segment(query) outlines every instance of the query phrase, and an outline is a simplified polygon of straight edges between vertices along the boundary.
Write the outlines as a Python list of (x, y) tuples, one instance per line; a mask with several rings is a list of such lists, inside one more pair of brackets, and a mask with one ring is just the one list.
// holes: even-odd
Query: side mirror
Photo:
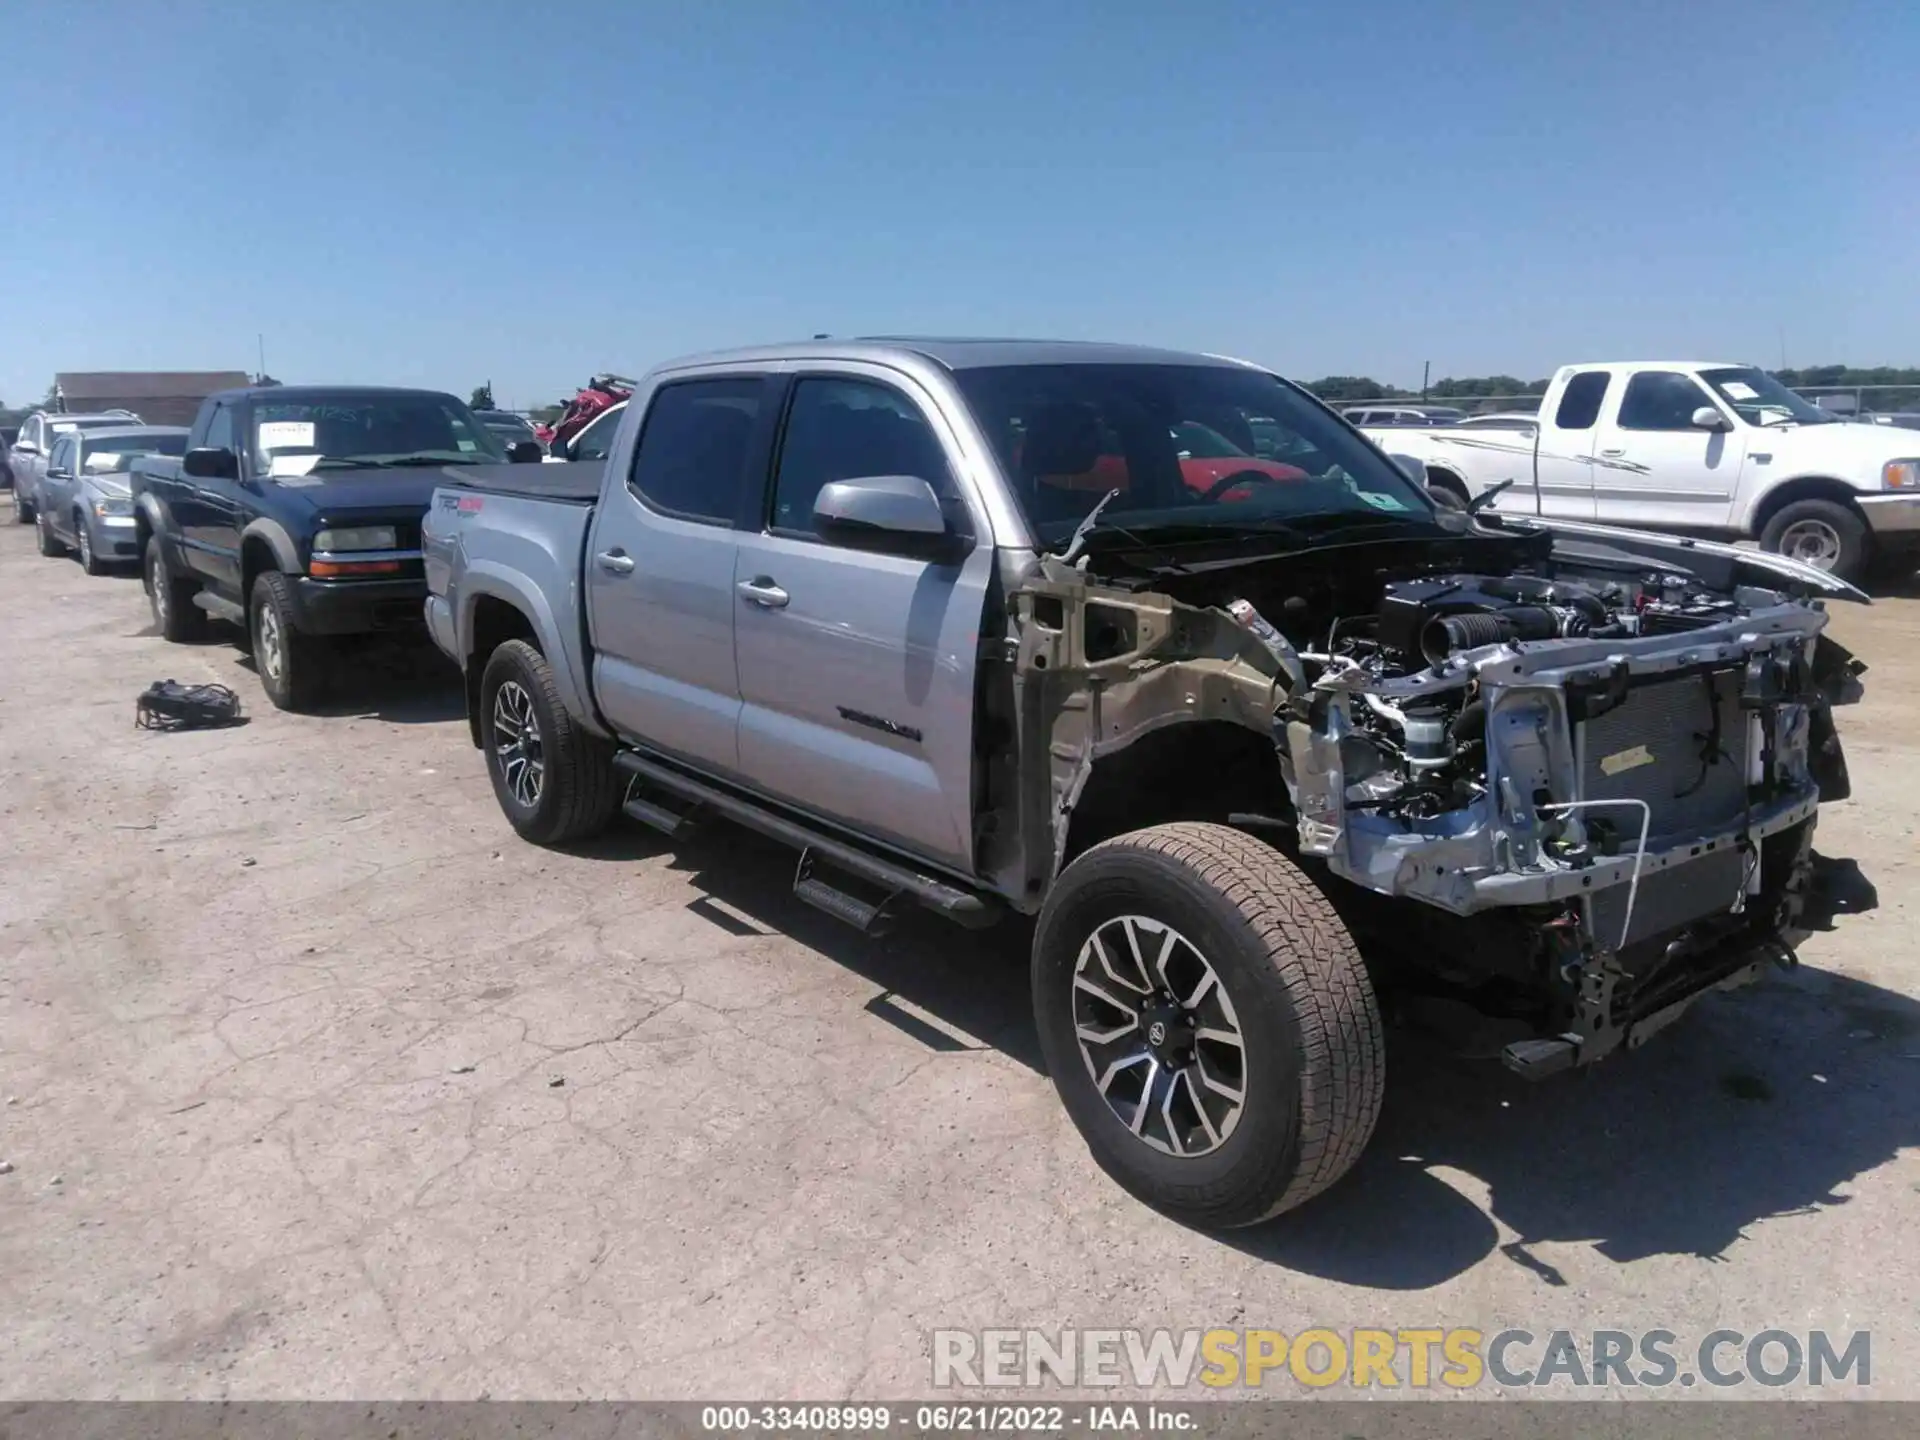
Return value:
[(928, 554), (949, 548), (954, 538), (938, 498), (929, 482), (916, 476), (892, 475), (849, 479), (825, 484), (818, 493), (813, 508), (814, 530), (824, 538), (854, 547)]
[(1408, 479), (1424, 490), (1427, 486), (1427, 471), (1424, 462), (1417, 458), (1402, 454), (1396, 454), (1389, 457)]
[(48, 479), (73, 479), (73, 472), (66, 468), (49, 468), (46, 473)]
[(197, 447), (186, 451), (182, 463), (182, 472), (189, 477), (205, 479), (238, 479), (238, 461), (234, 450), (222, 447)]
[(537, 464), (542, 462), (546, 453), (543, 447), (536, 440), (521, 440), (511, 443), (507, 452), (510, 463), (521, 464)]
[(1690, 423), (1693, 428), (1709, 431), (1723, 431), (1731, 428), (1725, 418), (1717, 408), (1710, 406), (1701, 406), (1691, 414)]

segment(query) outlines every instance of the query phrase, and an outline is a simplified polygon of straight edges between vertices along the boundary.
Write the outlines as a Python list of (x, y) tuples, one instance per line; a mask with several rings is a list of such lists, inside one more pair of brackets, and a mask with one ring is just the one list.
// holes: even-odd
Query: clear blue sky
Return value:
[(1138, 340), (1237, 353), (1302, 377), (1358, 372), (1397, 382), (1501, 370), (1529, 378), (1576, 357), (1698, 353), (1780, 362), (1844, 362), (1920, 364), (1920, 4), (1693, 0), (1376, 0), (1369, 4), (1115, 0), (749, 0), (514, 5), (501, 0), (266, 0), (218, 6), (186, 0), (13, 0), (6, 8), (0, 126), (9, 162), (0, 239), (0, 399), (36, 399), (57, 369), (254, 368), (257, 332), (280, 379), (418, 383), (462, 390), (491, 377), (503, 403), (542, 403), (605, 367), (631, 372), (688, 349), (816, 333), (983, 333)]

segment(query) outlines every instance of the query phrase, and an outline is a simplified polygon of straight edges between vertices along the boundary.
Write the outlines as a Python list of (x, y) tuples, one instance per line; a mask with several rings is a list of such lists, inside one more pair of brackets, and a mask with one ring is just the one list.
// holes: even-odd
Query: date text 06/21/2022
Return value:
[(913, 1433), (1058, 1433), (1072, 1431), (1095, 1435), (1134, 1432), (1189, 1433), (1198, 1429), (1199, 1419), (1186, 1407), (1136, 1403), (1052, 1404), (924, 1404), (911, 1406), (844, 1404), (713, 1405), (701, 1408), (701, 1429), (713, 1433), (883, 1433), (896, 1429)]

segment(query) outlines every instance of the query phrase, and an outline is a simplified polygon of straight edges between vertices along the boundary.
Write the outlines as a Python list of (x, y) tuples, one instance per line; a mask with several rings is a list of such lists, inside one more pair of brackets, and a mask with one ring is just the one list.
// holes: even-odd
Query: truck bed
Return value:
[(591, 506), (598, 499), (604, 461), (587, 461), (555, 464), (498, 464), (474, 466), (448, 466), (443, 470), (445, 484), (479, 492)]

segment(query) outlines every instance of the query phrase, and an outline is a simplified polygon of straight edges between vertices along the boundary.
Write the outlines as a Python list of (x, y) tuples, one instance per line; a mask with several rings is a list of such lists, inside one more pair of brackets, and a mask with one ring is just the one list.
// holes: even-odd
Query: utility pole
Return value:
[(1430, 372), (1430, 361), (1423, 361), (1423, 376), (1421, 394), (1421, 400), (1426, 400), (1428, 395)]
[(257, 334), (258, 356), (259, 368), (256, 376), (257, 380), (264, 379), (267, 373), (264, 361), (264, 339), (263, 334)]

